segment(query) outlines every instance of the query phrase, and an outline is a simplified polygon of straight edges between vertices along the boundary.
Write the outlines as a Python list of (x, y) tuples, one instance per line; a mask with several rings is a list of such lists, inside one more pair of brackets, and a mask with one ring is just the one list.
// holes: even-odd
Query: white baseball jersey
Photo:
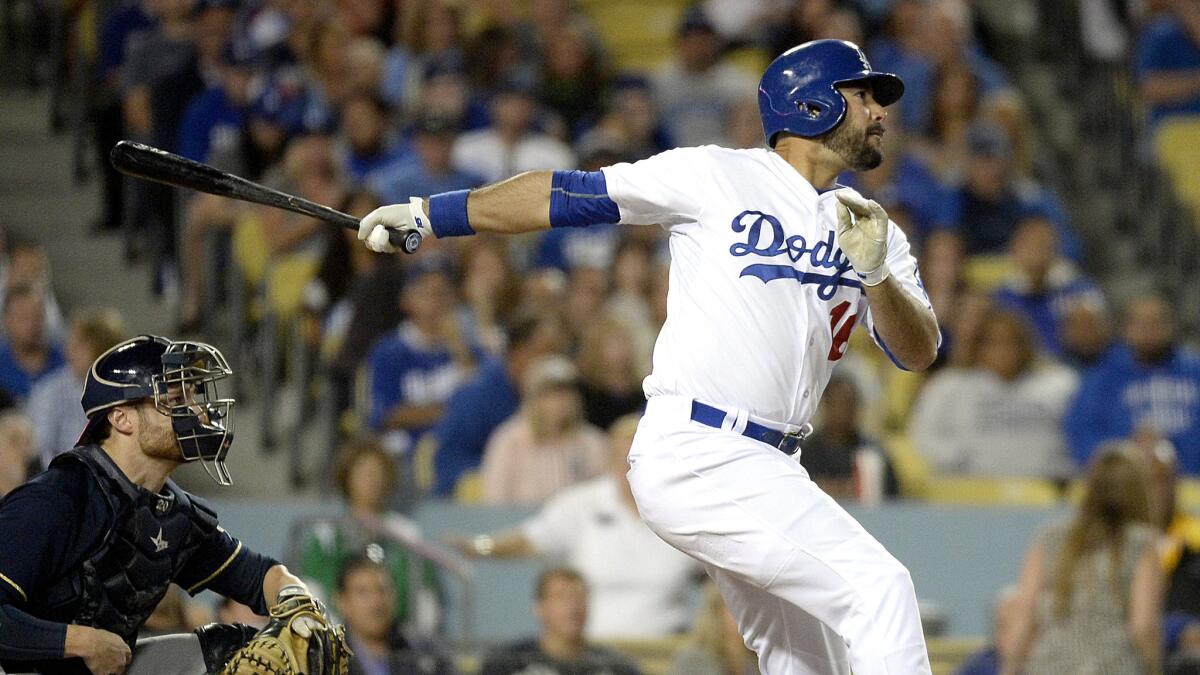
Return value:
[[(766, 149), (736, 150), (706, 146), (671, 150), (639, 162), (618, 164), (603, 169), (609, 197), (618, 205), (621, 224), (660, 224), (669, 229), (671, 260), (667, 319), (654, 348), (653, 371), (644, 384), (646, 396), (679, 395), (745, 410), (770, 422), (799, 425), (808, 422), (856, 324), (862, 324), (886, 352), (874, 329), (870, 309), (858, 278), (836, 240), (837, 216), (833, 191), (819, 192), (779, 155)], [(905, 234), (893, 223), (889, 225), (887, 265), (904, 290), (928, 305)]]

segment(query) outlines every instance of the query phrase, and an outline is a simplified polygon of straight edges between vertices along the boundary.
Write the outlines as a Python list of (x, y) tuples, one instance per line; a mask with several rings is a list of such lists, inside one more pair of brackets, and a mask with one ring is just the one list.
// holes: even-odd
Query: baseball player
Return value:
[(0, 644), (0, 673), (196, 675), (220, 671), (227, 659), (255, 637), (254, 630), (238, 625), (209, 625), (191, 634), (137, 640), (138, 631), (174, 581), (192, 594), (208, 589), (248, 605), (259, 615), (293, 616), (297, 607), (312, 609), (284, 628), (309, 639), (300, 650), (333, 630), (303, 583), (282, 565), (248, 549), (219, 526), (217, 516), (207, 504), (177, 487), (168, 477), (181, 464), (199, 460), (219, 484), (231, 483), (224, 461), (232, 441), (231, 414), (234, 400), (218, 396), (217, 383), (231, 373), (222, 354), (210, 345), (143, 335), (121, 343), (99, 356), (88, 371), (81, 402), (89, 420), (75, 448), (55, 458), (47, 470), (0, 500)]
[(715, 580), (765, 673), (913, 674), (930, 672), (913, 586), (907, 570), (812, 481), (794, 457), (821, 394), (856, 325), (862, 325), (899, 367), (921, 371), (933, 361), (939, 340), (937, 324), (904, 235), (878, 204), (836, 184), (837, 174), (879, 166), (886, 107), (901, 98), (904, 84), (894, 75), (874, 71), (855, 44), (820, 39), (788, 50), (767, 67), (760, 82), (759, 103), (768, 149), (733, 150), (712, 146), (676, 149), (632, 164), (621, 163), (593, 172), (530, 172), (478, 190), (446, 193), (378, 209), (362, 220), (359, 235), (373, 251), (390, 251), (388, 228), (438, 237), (612, 223), (657, 224), (668, 230), (671, 256), (667, 318), (655, 345), (652, 374), (643, 383), (649, 401), (629, 456), (629, 480), (643, 520), (664, 540), (702, 562)]

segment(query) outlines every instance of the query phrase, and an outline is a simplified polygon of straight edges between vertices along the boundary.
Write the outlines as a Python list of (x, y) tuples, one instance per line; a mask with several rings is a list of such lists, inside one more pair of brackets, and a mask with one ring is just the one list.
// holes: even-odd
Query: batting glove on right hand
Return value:
[(855, 191), (848, 189), (836, 191), (838, 219), (837, 236), (839, 245), (848, 258), (856, 273), (865, 286), (874, 286), (880, 284), (888, 277), (890, 272), (886, 264), (889, 219), (885, 210), (875, 201), (866, 199)]
[(417, 197), (412, 197), (409, 202), (378, 207), (359, 222), (358, 237), (371, 250), (378, 253), (395, 253), (398, 249), (390, 241), (390, 230), (397, 230), (407, 235), (411, 232), (417, 232), (423, 237), (434, 237), (429, 219), (425, 212), (423, 200)]

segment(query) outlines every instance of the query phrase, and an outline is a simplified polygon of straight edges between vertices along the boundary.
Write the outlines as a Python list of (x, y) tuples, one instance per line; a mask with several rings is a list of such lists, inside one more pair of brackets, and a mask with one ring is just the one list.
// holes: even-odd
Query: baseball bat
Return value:
[[(168, 185), (187, 188), (210, 194), (287, 210), (354, 230), (358, 229), (359, 219), (335, 209), (273, 189), (205, 164), (137, 142), (122, 139), (110, 151), (110, 160), (114, 168), (127, 175)], [(414, 231), (406, 233), (396, 230), (388, 230), (391, 245), (410, 254), (415, 252), (421, 244), (423, 235)]]

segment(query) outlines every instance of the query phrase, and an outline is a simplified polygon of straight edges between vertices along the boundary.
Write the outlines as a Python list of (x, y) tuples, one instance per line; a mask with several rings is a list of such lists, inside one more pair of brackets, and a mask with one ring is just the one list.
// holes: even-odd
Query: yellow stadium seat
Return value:
[(910, 438), (903, 434), (890, 434), (883, 438), (882, 445), (894, 469), (899, 483), (902, 496), (910, 498), (923, 499), (927, 493), (932, 470), (927, 460), (916, 449)]
[(979, 505), (1049, 506), (1057, 504), (1061, 498), (1059, 489), (1053, 482), (1043, 479), (1019, 477), (986, 477), (933, 475), (928, 483), (926, 499), (932, 502)]
[(671, 56), (678, 20), (688, 3), (684, 0), (584, 0), (578, 5), (593, 20), (599, 31), (609, 55), (619, 70), (652, 70)]
[(976, 255), (966, 259), (963, 271), (964, 279), (969, 287), (978, 291), (988, 293), (998, 288), (1013, 271), (1013, 263), (1007, 255)]
[(1190, 478), (1183, 478), (1178, 481), (1176, 488), (1176, 497), (1178, 508), (1187, 511), (1195, 512), (1200, 510), (1200, 479)]
[(482, 477), (479, 471), (471, 471), (462, 474), (455, 485), (454, 494), (454, 501), (459, 504), (480, 504), (483, 500), (483, 490)]
[(1200, 173), (1195, 168), (1200, 165), (1200, 117), (1174, 117), (1162, 122), (1155, 133), (1154, 144), (1159, 163), (1170, 179), (1177, 198), (1192, 211), (1194, 224), (1200, 228)]

